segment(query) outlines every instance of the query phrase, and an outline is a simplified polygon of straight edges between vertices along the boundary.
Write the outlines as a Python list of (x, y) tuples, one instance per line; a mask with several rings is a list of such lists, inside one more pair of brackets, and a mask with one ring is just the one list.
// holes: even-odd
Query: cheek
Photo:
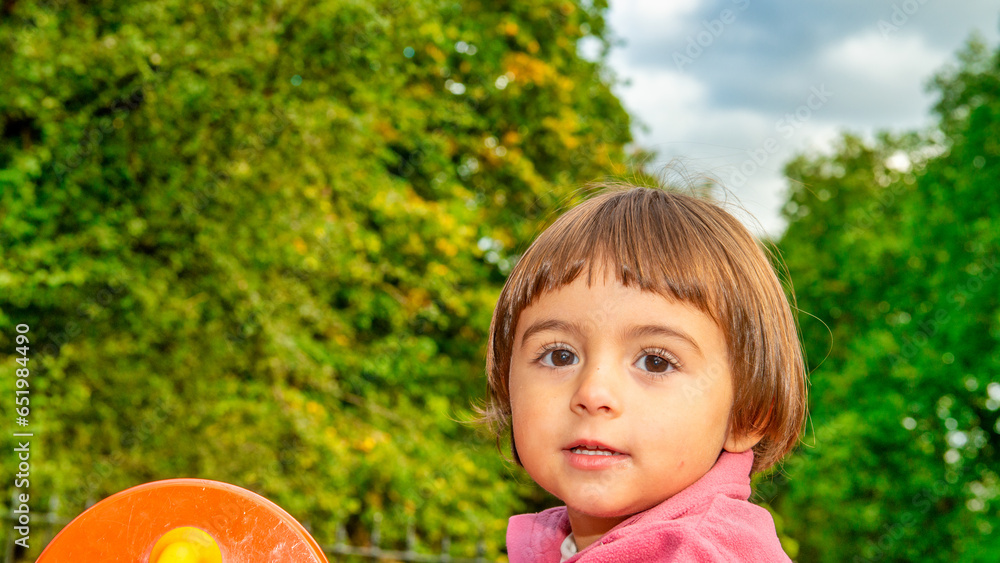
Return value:
[(518, 370), (512, 370), (509, 377), (508, 383), (512, 420), (515, 424), (515, 429), (518, 421), (534, 418), (538, 416), (542, 402), (539, 398), (540, 392), (537, 383), (533, 385), (530, 375)]
[(537, 427), (539, 415), (545, 411), (539, 409), (538, 401), (533, 398), (533, 394), (522, 388), (511, 387), (511, 418), (515, 439), (521, 440), (528, 429)]
[(536, 458), (536, 454), (546, 441), (546, 429), (552, 426), (554, 409), (551, 401), (545, 400), (539, 390), (529, 385), (518, 385), (517, 379), (512, 379), (510, 391), (511, 401), (511, 416), (513, 436), (518, 455), (525, 468), (530, 470)]
[(523, 467), (530, 472), (533, 467), (536, 456), (534, 455), (537, 424), (531, 416), (525, 416), (525, 412), (523, 408), (519, 408), (512, 401), (512, 433), (513, 445), (518, 459)]
[(725, 404), (707, 396), (699, 396), (677, 392), (659, 396), (647, 394), (636, 399), (642, 406), (641, 415), (635, 418), (634, 428), (643, 438), (662, 445), (666, 448), (671, 447), (685, 449), (697, 448), (709, 444), (713, 445), (720, 437), (724, 437), (729, 411)]
[(530, 412), (528, 396), (523, 387), (519, 382), (518, 378), (512, 377), (509, 381), (509, 391), (511, 415), (511, 420), (513, 435), (516, 442), (520, 443), (522, 434), (526, 426), (531, 425), (525, 413)]

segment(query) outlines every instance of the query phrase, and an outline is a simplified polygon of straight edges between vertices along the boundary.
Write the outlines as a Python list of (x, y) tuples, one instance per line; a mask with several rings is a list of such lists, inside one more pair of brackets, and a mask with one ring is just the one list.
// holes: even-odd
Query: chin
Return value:
[(567, 508), (577, 513), (594, 518), (609, 519), (623, 519), (634, 514), (641, 512), (649, 508), (644, 506), (640, 507), (626, 506), (615, 504), (596, 502), (577, 502), (579, 503), (566, 502)]

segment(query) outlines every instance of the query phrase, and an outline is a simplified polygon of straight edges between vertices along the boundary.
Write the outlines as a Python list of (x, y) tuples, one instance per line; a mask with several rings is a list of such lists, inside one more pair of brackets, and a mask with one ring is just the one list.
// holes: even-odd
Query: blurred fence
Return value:
[[(451, 539), (445, 535), (437, 553), (416, 552), (416, 538), (414, 529), (410, 526), (406, 535), (406, 545), (401, 549), (381, 546), (381, 514), (375, 514), (375, 521), (371, 530), (371, 546), (357, 546), (347, 543), (346, 529), (342, 526), (337, 527), (336, 544), (320, 546), (331, 562), (372, 561), (380, 561), (462, 563), (483, 563), (497, 560), (498, 553), (487, 558), (484, 541), (478, 541), (475, 555), (451, 556)], [(42, 547), (48, 544), (62, 528), (72, 520), (57, 515), (58, 502), (53, 502), (47, 512), (41, 515), (33, 511), (30, 515), (30, 544), (31, 548), (29, 552), (15, 545), (15, 540), (18, 536), (14, 529), (18, 515), (8, 507), (0, 516), (2, 523), (3, 563), (19, 563), (33, 560)]]

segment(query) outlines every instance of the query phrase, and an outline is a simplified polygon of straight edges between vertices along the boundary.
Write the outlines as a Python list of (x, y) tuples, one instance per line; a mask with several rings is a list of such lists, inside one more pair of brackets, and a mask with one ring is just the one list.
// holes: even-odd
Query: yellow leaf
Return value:
[(543, 84), (555, 78), (556, 74), (555, 70), (545, 62), (535, 58), (525, 53), (515, 52), (505, 57), (504, 64), (506, 71), (512, 73), (518, 81)]
[(377, 133), (384, 139), (390, 142), (398, 140), (400, 136), (397, 130), (387, 121), (383, 120), (380, 120), (375, 123), (374, 127)]
[(374, 439), (370, 436), (364, 438), (361, 442), (356, 445), (356, 448), (366, 453), (371, 452), (374, 448), (376, 444)]
[(431, 56), (432, 59), (439, 63), (445, 61), (445, 55), (437, 46), (433, 45), (429, 45), (426, 49), (427, 53)]
[(457, 246), (449, 241), (445, 239), (438, 239), (435, 246), (436, 246), (437, 250), (450, 257), (454, 257), (457, 253)]
[(435, 262), (430, 265), (428, 269), (432, 275), (441, 277), (445, 276), (449, 273), (449, 269), (444, 265), (440, 263)]

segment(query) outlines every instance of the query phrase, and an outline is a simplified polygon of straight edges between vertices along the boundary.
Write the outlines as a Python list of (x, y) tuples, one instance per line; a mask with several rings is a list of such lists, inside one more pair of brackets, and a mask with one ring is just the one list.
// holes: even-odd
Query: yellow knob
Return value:
[(169, 531), (158, 539), (151, 552), (149, 563), (222, 563), (221, 551), (216, 541), (207, 533), (200, 529), (193, 527), (180, 527)]

